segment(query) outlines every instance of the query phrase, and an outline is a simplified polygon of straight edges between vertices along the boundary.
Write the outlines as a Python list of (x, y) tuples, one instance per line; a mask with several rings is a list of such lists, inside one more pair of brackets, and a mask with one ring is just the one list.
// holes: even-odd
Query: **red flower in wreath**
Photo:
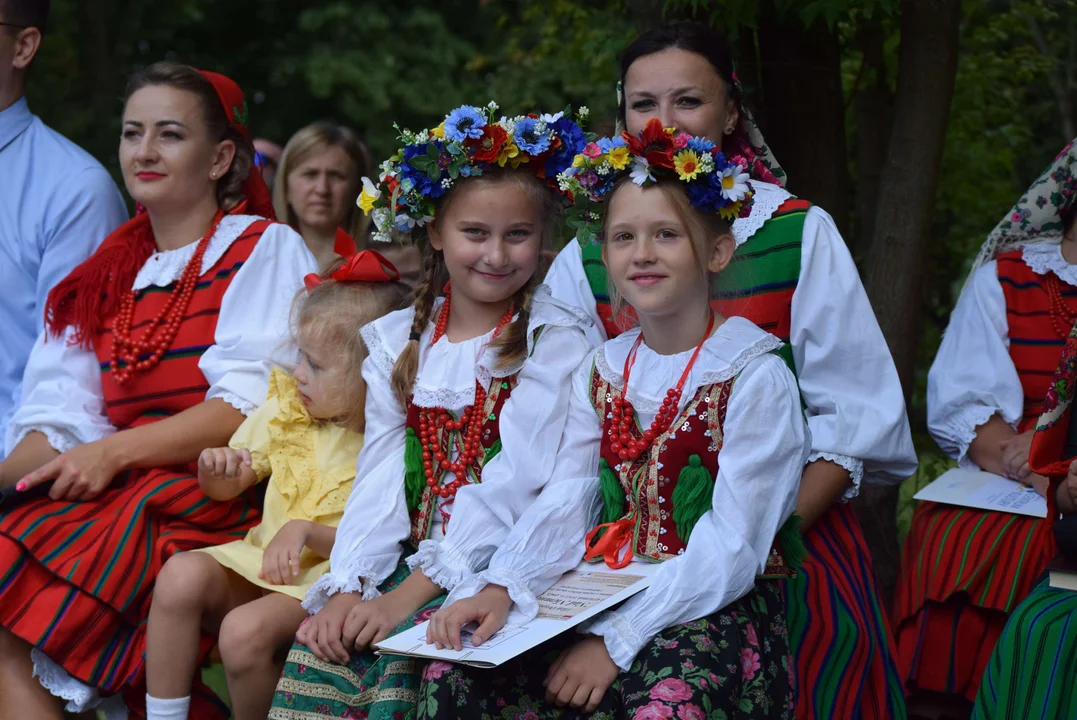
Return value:
[(472, 160), (476, 162), (495, 163), (502, 149), (507, 141), (507, 133), (499, 124), (487, 124), (484, 129), (484, 133), (480, 138), (468, 139), (465, 144), (472, 153)]
[(627, 144), (631, 154), (645, 158), (650, 165), (672, 169), (675, 144), (671, 133), (667, 132), (658, 118), (651, 118), (638, 137), (630, 135), (627, 131), (623, 133), (623, 137)]

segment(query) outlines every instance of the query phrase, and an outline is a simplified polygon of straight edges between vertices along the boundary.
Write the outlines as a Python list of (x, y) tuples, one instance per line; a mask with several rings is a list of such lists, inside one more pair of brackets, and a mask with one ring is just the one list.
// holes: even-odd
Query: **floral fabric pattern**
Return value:
[(1045, 396), (1042, 415), (1038, 421), (1036, 431), (1048, 430), (1061, 419), (1072, 404), (1074, 395), (1074, 386), (1077, 381), (1077, 324), (1075, 324), (1064, 344), (1057, 369)]
[(543, 720), (581, 718), (592, 720), (751, 720), (767, 718), (790, 720), (794, 717), (793, 666), (789, 649), (781, 582), (764, 581), (750, 593), (714, 615), (667, 629), (647, 643), (632, 665), (607, 692), (594, 714), (558, 708), (546, 701), (543, 681), (549, 666), (576, 636), (567, 633), (495, 670), (477, 669), (440, 662), (430, 663), (424, 671), (419, 696), (418, 717), (424, 720)]

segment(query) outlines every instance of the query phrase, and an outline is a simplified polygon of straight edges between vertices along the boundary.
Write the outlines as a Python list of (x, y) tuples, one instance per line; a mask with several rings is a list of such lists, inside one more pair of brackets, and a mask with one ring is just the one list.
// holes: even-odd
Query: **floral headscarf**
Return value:
[(1051, 164), (1029, 187), (1025, 193), (988, 236), (975, 259), (969, 278), (981, 266), (995, 259), (998, 255), (1021, 245), (1038, 242), (1061, 243), (1065, 221), (1072, 211), (1077, 189), (1077, 178), (1074, 174), (1077, 161), (1076, 138), (1064, 147)]

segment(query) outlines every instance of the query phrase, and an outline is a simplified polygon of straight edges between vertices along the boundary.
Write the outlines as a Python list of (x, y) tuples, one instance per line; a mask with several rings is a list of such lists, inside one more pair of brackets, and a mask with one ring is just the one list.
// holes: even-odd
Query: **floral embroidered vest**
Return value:
[[(480, 443), (484, 453), (480, 458), (480, 468), (485, 466), (501, 449), (499, 426), (500, 415), (503, 407), (517, 383), (517, 375), (504, 378), (493, 378), (485, 400), (483, 411), (483, 424)], [(429, 537), (437, 502), (447, 502), (433, 493), (431, 488), (424, 486), (418, 505), (410, 511), (411, 523), (410, 542), (416, 549), (421, 541)], [(419, 418), (420, 408), (409, 402), (405, 427), (418, 437), (420, 431)], [(461, 433), (457, 431), (450, 432), (443, 427), (438, 430), (439, 434), (439, 444), (443, 447), (448, 446), (451, 433), (454, 447)], [(408, 468), (408, 471), (420, 472), (422, 468)]]
[[(612, 448), (611, 429), (613, 402), (621, 396), (621, 391), (609, 384), (593, 365), (591, 375), (590, 398), (603, 427), (600, 456), (617, 477), (625, 496), (625, 512), (620, 519), (634, 518), (632, 553), (639, 558), (659, 562), (675, 557), (686, 550), (688, 538), (679, 535), (674, 517), (674, 494), (681, 471), (691, 464), (699, 464), (715, 479), (718, 472), (718, 454), (722, 448), (724, 437), (723, 429), (730, 395), (736, 378), (700, 387), (668, 430), (655, 438), (648, 451), (634, 461), (623, 462)], [(795, 569), (787, 564), (775, 543), (762, 578), (786, 578), (795, 575)], [(638, 421), (633, 424), (632, 434), (639, 439), (642, 433)]]

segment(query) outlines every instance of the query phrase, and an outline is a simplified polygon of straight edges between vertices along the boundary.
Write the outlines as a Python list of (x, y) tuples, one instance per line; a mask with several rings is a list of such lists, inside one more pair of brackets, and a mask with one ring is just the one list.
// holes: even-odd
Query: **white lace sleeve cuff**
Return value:
[(316, 581), (308, 591), (302, 603), (302, 607), (312, 614), (319, 612), (325, 605), (330, 597), (339, 593), (361, 593), (362, 600), (367, 601), (381, 596), (376, 583), (360, 572), (345, 574), (329, 572), (324, 575)]
[(808, 458), (808, 464), (820, 459), (832, 462), (842, 467), (849, 473), (851, 480), (851, 485), (842, 496), (842, 501), (846, 502), (854, 498), (859, 494), (859, 490), (863, 480), (864, 472), (862, 460), (845, 455), (823, 451), (813, 451)]
[(427, 578), (447, 591), (452, 590), (473, 575), (469, 566), (459, 552), (450, 547), (447, 540), (437, 541), (427, 539), (420, 544), (418, 551), (409, 557), (406, 562), (411, 570), (421, 570)]
[(512, 619), (513, 624), (522, 624), (530, 621), (538, 615), (538, 604), (536, 595), (530, 590), (526, 582), (513, 573), (503, 568), (494, 568), (480, 573), (478, 577), (484, 587), (487, 584), (496, 584), (506, 588), (515, 605), (520, 617)]
[(636, 656), (646, 643), (646, 638), (642, 637), (631, 625), (628, 621), (615, 612), (607, 612), (599, 616), (589, 624), (584, 625), (584, 631), (588, 633), (603, 637), (608, 653), (617, 666), (624, 671), (629, 670)]
[[(229, 404), (245, 416), (250, 416), (259, 406), (251, 402), (234, 393), (226, 391), (221, 391), (214, 396)], [(215, 398), (207, 395), (207, 400)]]
[[(975, 439), (978, 428), (989, 421), (993, 415), (1001, 413), (998, 409), (982, 405), (970, 405), (962, 408), (955, 412), (941, 424), (937, 431), (932, 433), (942, 448), (953, 456), (962, 468), (979, 469), (967, 456), (971, 442)], [(1015, 430), (1017, 422), (1004, 418)]]
[(13, 448), (17, 445), (30, 433), (35, 431), (43, 434), (52, 448), (61, 454), (83, 443), (74, 434), (64, 429), (49, 425), (41, 425), (39, 426), (24, 426), (14, 431), (9, 447)]

